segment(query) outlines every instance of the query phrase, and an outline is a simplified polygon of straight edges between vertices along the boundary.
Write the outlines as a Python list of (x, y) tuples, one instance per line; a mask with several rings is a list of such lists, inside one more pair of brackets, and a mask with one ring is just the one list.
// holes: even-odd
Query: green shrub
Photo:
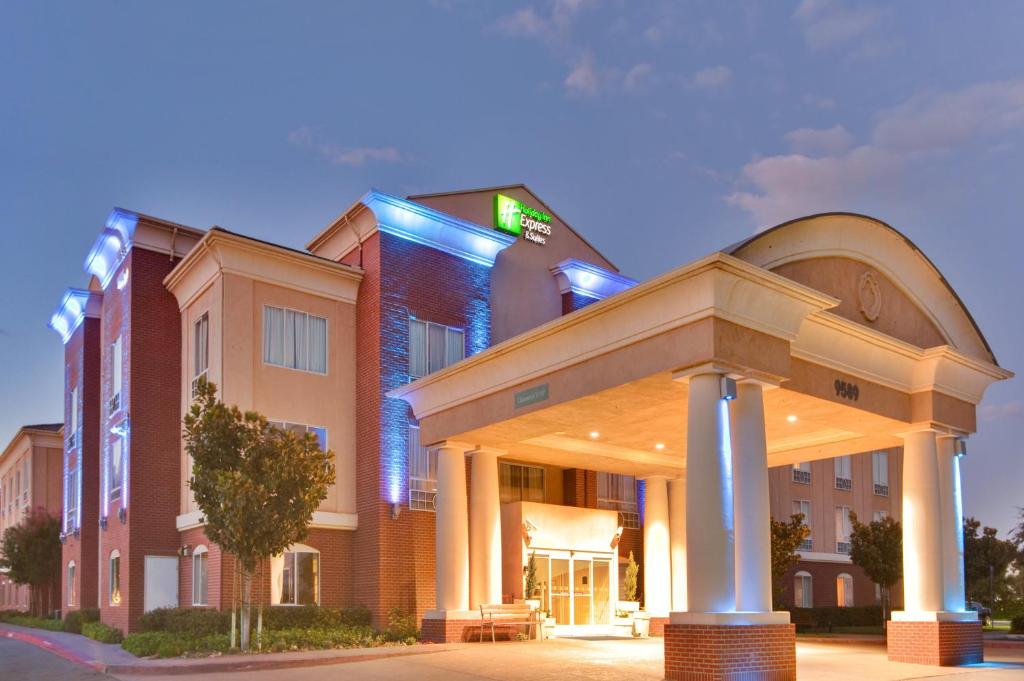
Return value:
[(80, 634), (82, 624), (88, 622), (95, 622), (99, 621), (99, 609), (83, 609), (74, 611), (68, 612), (63, 621), (63, 631), (70, 633)]
[(408, 614), (399, 607), (393, 607), (388, 614), (388, 626), (385, 634), (390, 641), (407, 641), (411, 639), (414, 641), (418, 638), (419, 632), (415, 615)]
[(140, 620), (140, 630), (144, 632), (163, 631), (178, 634), (186, 638), (201, 638), (214, 634), (230, 632), (230, 611), (221, 611), (203, 608), (161, 608), (145, 613)]
[(138, 657), (148, 657), (156, 655), (162, 643), (168, 640), (178, 638), (176, 635), (168, 632), (149, 631), (129, 634), (122, 643), (122, 648), (128, 652)]
[(28, 627), (53, 631), (63, 631), (63, 623), (59, 620), (36, 617), (20, 611), (3, 611), (0, 615), (0, 621), (19, 626)]
[(1010, 628), (1010, 632), (1014, 634), (1024, 634), (1024, 614), (1019, 616), (1015, 617), (1011, 620)]
[(89, 638), (96, 640), (103, 643), (110, 643), (114, 644), (123, 642), (123, 633), (118, 629), (111, 627), (100, 622), (86, 622), (81, 625), (82, 634)]
[[(280, 606), (264, 608), (263, 615), (263, 625), (265, 629), (274, 629), (279, 630), (288, 629), (317, 628), (321, 629), (345, 626), (370, 626), (371, 612), (364, 606), (358, 606), (350, 608), (331, 608), (311, 605), (296, 607)], [(256, 618), (255, 610), (252, 619), (255, 627)]]
[(882, 623), (881, 606), (869, 606), (841, 607), (831, 606), (829, 607), (801, 608), (791, 608), (791, 618), (799, 631), (810, 629), (830, 629), (834, 627), (849, 627), (880, 626)]
[(227, 634), (215, 634), (198, 638), (192, 638), (169, 632), (150, 631), (133, 633), (127, 636), (122, 643), (122, 648), (128, 652), (138, 657), (176, 657), (188, 653), (202, 653), (227, 652), (229, 647), (229, 639)]
[(358, 626), (354, 627), (342, 627), (330, 629), (299, 629), (263, 630), (263, 648), (275, 651), (330, 649), (337, 648), (374, 647), (387, 643), (385, 637), (375, 632), (368, 626)]

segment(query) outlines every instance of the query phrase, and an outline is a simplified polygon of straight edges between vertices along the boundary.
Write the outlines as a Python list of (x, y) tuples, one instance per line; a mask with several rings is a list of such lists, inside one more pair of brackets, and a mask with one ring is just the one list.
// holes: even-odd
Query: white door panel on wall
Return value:
[(144, 601), (144, 607), (145, 613), (158, 608), (178, 607), (178, 557), (169, 556), (145, 556), (144, 569), (145, 588)]

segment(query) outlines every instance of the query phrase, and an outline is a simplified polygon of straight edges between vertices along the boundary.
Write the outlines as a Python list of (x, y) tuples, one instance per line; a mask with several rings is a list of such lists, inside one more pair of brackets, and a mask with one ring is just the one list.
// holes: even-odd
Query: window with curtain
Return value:
[(795, 573), (794, 580), (794, 607), (807, 608), (813, 607), (813, 590), (812, 577), (809, 572), (802, 571)]
[(116, 549), (110, 553), (109, 566), (109, 579), (108, 583), (109, 605), (116, 606), (121, 603), (120, 582), (120, 552)]
[(883, 510), (877, 510), (873, 512), (873, 521), (877, 522), (882, 520), (889, 515), (887, 511)]
[(836, 457), (834, 460), (835, 482), (835, 488), (843, 490), (852, 490), (852, 472), (851, 455)]
[(409, 377), (413, 380), (427, 375), (465, 358), (465, 336), (462, 330), (426, 321), (410, 318), (409, 323)]
[(315, 435), (321, 450), (326, 452), (328, 449), (327, 428), (287, 422), (273, 421), (268, 421), (269, 424), (283, 430), (286, 430), (295, 434), (300, 437), (304, 437), (305, 433), (311, 433)]
[(837, 601), (838, 607), (851, 607), (854, 605), (853, 594), (853, 579), (851, 575), (846, 573), (841, 573), (836, 577)]
[(521, 501), (544, 502), (544, 469), (540, 467), (501, 462), (499, 468), (499, 493), (500, 503), (507, 503)]
[(266, 305), (264, 309), (263, 324), (263, 361), (267, 364), (314, 373), (327, 374), (327, 319), (296, 310)]
[(418, 425), (410, 424), (408, 431), (408, 464), (409, 486), (409, 509), (416, 510), (434, 511), (437, 486), (437, 452), (421, 445), (420, 438), (420, 431)]
[(209, 365), (209, 318), (208, 313), (204, 313), (194, 324), (194, 356), (193, 377), (196, 378), (206, 373)]
[(836, 506), (835, 512), (836, 553), (850, 554), (850, 536), (852, 532), (852, 526), (850, 518), (850, 507), (846, 506)]
[(204, 546), (200, 545), (193, 551), (192, 560), (192, 605), (199, 606), (204, 606), (208, 604), (208, 549)]
[(889, 492), (888, 467), (888, 456), (886, 452), (874, 452), (872, 455), (872, 463), (874, 494), (880, 496), (888, 496)]
[(319, 605), (319, 564), (320, 556), (319, 552), (303, 550), (285, 552), (282, 557), (280, 592), (280, 598), (277, 604), (284, 605)]
[[(803, 525), (810, 529), (812, 521), (811, 508), (811, 502), (808, 500), (793, 500), (792, 505), (792, 514), (803, 514)], [(810, 534), (804, 539), (799, 548), (804, 551), (810, 551), (813, 547), (813, 542), (812, 537)]]
[(110, 444), (109, 450), (108, 471), (108, 482), (111, 501), (120, 498), (120, 494), (122, 482), (123, 452), (122, 440), (119, 437)]
[(597, 502), (598, 508), (615, 510), (619, 512), (623, 528), (640, 528), (635, 476), (597, 472)]
[(79, 487), (80, 468), (75, 465), (69, 469), (66, 478), (66, 485), (67, 487), (65, 497), (67, 499), (66, 506), (66, 532), (73, 532), (77, 526), (77, 518)]
[(810, 462), (800, 462), (792, 465), (792, 481), (801, 484), (811, 484), (811, 466)]

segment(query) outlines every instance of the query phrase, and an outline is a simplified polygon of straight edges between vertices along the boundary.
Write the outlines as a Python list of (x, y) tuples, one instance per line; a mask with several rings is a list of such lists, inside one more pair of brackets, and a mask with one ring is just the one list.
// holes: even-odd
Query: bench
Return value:
[(490, 627), (493, 643), (495, 639), (495, 627), (500, 626), (522, 626), (528, 629), (530, 638), (534, 638), (534, 628), (541, 624), (538, 615), (538, 611), (533, 609), (529, 604), (481, 604), (480, 609), (481, 617), (480, 642), (482, 642), (485, 628)]

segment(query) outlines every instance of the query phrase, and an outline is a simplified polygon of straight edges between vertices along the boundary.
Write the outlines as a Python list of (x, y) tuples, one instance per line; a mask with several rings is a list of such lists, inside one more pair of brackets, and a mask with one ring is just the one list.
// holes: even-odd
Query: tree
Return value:
[(965, 588), (969, 599), (995, 609), (997, 602), (1005, 601), (1010, 594), (1010, 578), (1007, 570), (1019, 556), (1017, 548), (1012, 540), (1002, 540), (998, 538), (998, 531), (994, 528), (981, 526), (981, 522), (969, 516), (964, 521)]
[(890, 603), (890, 590), (902, 576), (902, 528), (900, 523), (888, 515), (867, 524), (859, 522), (855, 513), (851, 511), (850, 516), (852, 530), (850, 538), (851, 549), (850, 556), (853, 564), (861, 567), (871, 580), (880, 587), (882, 598), (882, 621), (887, 621)]
[(200, 379), (195, 400), (184, 420), (186, 450), (193, 462), (189, 486), (205, 520), (205, 533), (210, 540), (235, 557), (241, 573), (241, 648), (248, 649), (249, 641), (252, 576), (258, 565), (306, 537), (313, 513), (326, 497), (329, 486), (335, 482), (334, 453), (322, 451), (314, 435), (308, 432), (301, 437), (270, 425), (265, 417), (253, 411), (242, 412), (235, 406), (228, 407), (216, 398), (216, 386)]
[(810, 534), (810, 528), (804, 524), (804, 514), (799, 513), (791, 515), (789, 522), (784, 522), (771, 519), (771, 571), (772, 577), (773, 607), (780, 609), (786, 607), (784, 602), (786, 590), (785, 578), (787, 574), (800, 557), (797, 551), (801, 544)]
[(638, 579), (639, 567), (631, 550), (628, 557), (628, 562), (625, 574), (623, 587), (626, 601), (637, 601)]
[(4, 533), (0, 547), (0, 568), (7, 569), (9, 578), (15, 583), (30, 586), (30, 608), (33, 615), (41, 616), (54, 605), (54, 596), (59, 590), (62, 549), (60, 543), (60, 520), (52, 516), (42, 507), (37, 507), (18, 524), (8, 528)]
[(529, 556), (525, 578), (525, 598), (532, 599), (535, 597), (537, 590), (537, 572), (536, 555), (534, 550)]

